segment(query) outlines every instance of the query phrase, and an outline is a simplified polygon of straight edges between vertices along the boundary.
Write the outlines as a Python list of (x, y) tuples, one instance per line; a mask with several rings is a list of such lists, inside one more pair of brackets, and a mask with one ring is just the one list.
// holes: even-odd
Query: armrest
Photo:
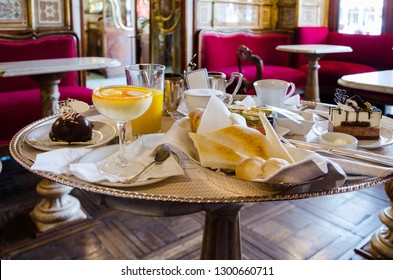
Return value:
[[(263, 63), (262, 59), (258, 56), (253, 54), (251, 50), (247, 47), (244, 45), (242, 45), (238, 48), (237, 53), (237, 59), (239, 72), (243, 74), (243, 80), (242, 89), (244, 93), (245, 94), (252, 85), (254, 81), (262, 79), (263, 69)], [(256, 74), (253, 80), (249, 81), (247, 79), (242, 71), (242, 61), (248, 61), (256, 67)]]

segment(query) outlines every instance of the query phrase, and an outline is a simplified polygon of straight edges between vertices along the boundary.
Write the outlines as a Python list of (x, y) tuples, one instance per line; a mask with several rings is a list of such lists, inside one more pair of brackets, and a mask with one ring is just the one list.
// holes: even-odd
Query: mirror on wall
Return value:
[(150, 32), (151, 44), (150, 49), (151, 53), (150, 55), (153, 62), (165, 65), (168, 72), (178, 73), (182, 73), (181, 65), (182, 43), (182, 14), (184, 1), (178, 0), (151, 0), (150, 11), (151, 18), (150, 19)]
[(138, 56), (141, 63), (150, 63), (150, 0), (136, 0), (136, 22), (137, 26), (138, 50)]

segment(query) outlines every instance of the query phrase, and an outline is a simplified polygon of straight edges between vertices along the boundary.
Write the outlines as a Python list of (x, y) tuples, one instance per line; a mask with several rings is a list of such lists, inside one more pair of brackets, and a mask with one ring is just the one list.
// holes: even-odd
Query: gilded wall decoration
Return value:
[(65, 26), (64, 4), (64, 0), (37, 0), (36, 11), (37, 11), (36, 18), (36, 23), (38, 27), (49, 26)]

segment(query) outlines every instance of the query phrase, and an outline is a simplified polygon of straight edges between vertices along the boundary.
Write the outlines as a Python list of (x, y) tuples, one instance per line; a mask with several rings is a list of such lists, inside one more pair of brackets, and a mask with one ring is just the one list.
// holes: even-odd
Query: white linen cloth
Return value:
[[(57, 174), (73, 175), (83, 180), (90, 182), (100, 182), (104, 181), (115, 182), (120, 181), (108, 175), (103, 174), (97, 169), (96, 162), (78, 162), (80, 158), (88, 154), (93, 149), (77, 148), (64, 148), (38, 154), (32, 168), (33, 170), (48, 171)], [(152, 152), (162, 138), (164, 134), (151, 134), (147, 135), (143, 135), (131, 144), (127, 145), (126, 149), (128, 157), (141, 162), (146, 165), (155, 159)], [(155, 178), (164, 178), (179, 175), (185, 175), (183, 170), (175, 158), (172, 156), (163, 163), (159, 165), (154, 165), (149, 169), (139, 178), (137, 182)], [(109, 156), (112, 157), (117, 155), (117, 151)]]

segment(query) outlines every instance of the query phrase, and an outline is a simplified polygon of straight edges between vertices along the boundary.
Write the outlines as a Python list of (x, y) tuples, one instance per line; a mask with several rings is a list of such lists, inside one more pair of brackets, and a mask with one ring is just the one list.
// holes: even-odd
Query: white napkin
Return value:
[(232, 123), (230, 116), (231, 116), (231, 113), (220, 99), (216, 96), (212, 96), (209, 101), (206, 107), (199, 126), (198, 131), (199, 134), (206, 134), (212, 131), (227, 127), (231, 125)]
[[(101, 174), (96, 165), (96, 162), (85, 162), (79, 163), (78, 160), (92, 150), (90, 149), (78, 149), (67, 148), (63, 149), (59, 149), (43, 153), (38, 155), (35, 162), (32, 167), (32, 169), (43, 171), (48, 171), (60, 174), (73, 175), (83, 180), (90, 182), (99, 182), (104, 181), (115, 182), (119, 181), (108, 175)], [(132, 158), (145, 164), (147, 164), (154, 160), (154, 156), (151, 155), (152, 151), (158, 145), (164, 134), (150, 134), (148, 135), (144, 135), (134, 142), (126, 147), (128, 157)], [(180, 166), (175, 158), (171, 155), (163, 164), (155, 165), (144, 173), (137, 181), (143, 181), (154, 178), (162, 178), (179, 175), (184, 175), (184, 171)], [(110, 156), (117, 156), (117, 151)]]
[(296, 121), (283, 115), (278, 112), (278, 114), (274, 120), (276, 126), (283, 127), (289, 129), (289, 134), (302, 135), (307, 135), (310, 130), (315, 123), (314, 119), (313, 118), (313, 114), (309, 112), (296, 111), (292, 110), (287, 110), (287, 112), (291, 114), (295, 113), (298, 117)]
[(297, 110), (297, 106), (299, 106), (300, 102), (300, 96), (299, 94), (295, 94), (285, 99), (284, 104), (286, 109), (291, 110)]
[[(300, 103), (300, 95), (296, 94), (292, 96), (285, 99), (284, 104), (285, 109), (292, 110), (296, 110)], [(235, 104), (240, 104), (245, 105), (249, 107), (253, 107), (253, 106), (257, 105), (256, 100), (256, 96), (247, 95), (243, 100), (239, 101), (235, 101)]]
[(243, 100), (239, 101), (240, 100), (236, 101), (235, 100), (235, 104), (240, 104), (250, 107), (255, 106), (256, 104), (255, 100), (256, 96), (253, 96), (253, 97), (249, 95), (247, 95)]
[(324, 118), (329, 119), (329, 107), (333, 105), (327, 104), (321, 103), (323, 104), (317, 104), (315, 108), (313, 109), (307, 109), (303, 111), (313, 113), (315, 114), (323, 117)]
[(373, 177), (381, 177), (386, 176), (392, 173), (393, 173), (393, 168), (384, 167), (366, 163), (362, 162), (344, 159), (341, 158), (329, 157), (330, 160), (340, 165), (344, 171), (347, 175), (355, 175)]
[[(339, 165), (311, 151), (295, 148), (287, 148), (291, 155), (296, 162), (282, 169), (268, 178), (259, 181), (266, 182), (278, 182), (297, 183), (309, 181), (321, 176), (325, 177), (320, 181), (323, 186), (327, 186), (331, 188), (342, 185), (346, 177), (345, 173)], [(184, 152), (190, 159), (199, 164), (199, 155), (189, 135), (192, 130), (190, 121), (187, 117), (177, 121), (166, 134), (162, 140), (162, 143), (168, 143), (173, 145)], [(231, 114), (224, 111), (228, 110), (222, 102), (216, 102), (212, 97), (206, 108), (202, 119), (200, 125), (203, 127), (202, 132), (204, 133), (225, 127), (224, 124), (230, 124)], [(221, 115), (219, 117), (219, 111)], [(220, 122), (217, 121), (219, 118)]]
[(37, 155), (34, 163), (31, 168), (32, 170), (45, 171), (51, 172), (59, 175), (62, 174), (70, 175), (72, 174), (69, 169), (69, 165), (78, 161), (80, 157), (84, 156), (86, 154), (91, 151), (91, 149), (81, 148), (76, 149), (70, 148), (63, 148), (61, 149), (57, 149), (47, 152), (41, 153)]

